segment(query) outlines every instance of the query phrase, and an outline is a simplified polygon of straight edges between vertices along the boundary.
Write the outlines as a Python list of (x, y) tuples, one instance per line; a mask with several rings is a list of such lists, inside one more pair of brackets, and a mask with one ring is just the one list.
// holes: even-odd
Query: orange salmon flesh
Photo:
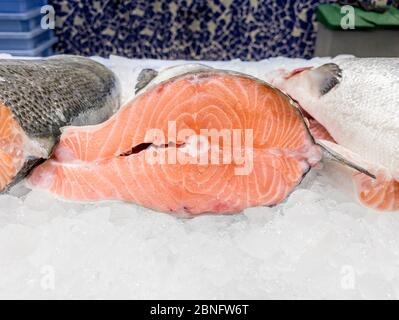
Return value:
[(0, 103), (0, 191), (3, 191), (9, 184), (17, 174), (20, 169), (23, 165), (24, 158), (23, 153), (23, 138), (24, 136), (23, 131), (19, 124), (14, 118), (10, 109)]
[[(320, 153), (308, 131), (300, 113), (289, 98), (277, 90), (255, 79), (234, 74), (212, 72), (195, 75), (186, 75), (168, 81), (138, 96), (107, 121), (99, 125), (83, 127), (69, 127), (63, 133), (53, 158), (35, 169), (29, 179), (30, 186), (48, 190), (61, 198), (82, 201), (105, 200), (122, 200), (132, 202), (159, 211), (194, 215), (204, 213), (236, 213), (248, 207), (263, 205), (271, 206), (282, 202), (300, 182), (312, 163), (320, 160)], [(187, 154), (186, 146), (193, 136), (200, 136), (204, 129), (222, 131), (240, 129), (241, 141), (245, 140), (245, 130), (252, 131), (252, 144), (250, 149), (244, 142), (238, 145), (228, 141), (223, 143), (239, 154), (250, 154), (252, 158), (250, 169), (244, 174), (236, 173), (244, 165), (233, 161), (201, 164), (191, 162), (185, 163), (169, 161), (172, 153), (193, 160), (197, 155)], [(183, 139), (168, 136), (170, 123), (175, 123), (175, 131), (191, 130), (192, 134)], [(147, 133), (156, 128), (168, 139), (162, 142)], [(216, 150), (216, 154), (222, 153), (223, 144), (213, 144), (209, 138), (210, 150)], [(148, 161), (150, 152), (165, 160), (161, 163)]]

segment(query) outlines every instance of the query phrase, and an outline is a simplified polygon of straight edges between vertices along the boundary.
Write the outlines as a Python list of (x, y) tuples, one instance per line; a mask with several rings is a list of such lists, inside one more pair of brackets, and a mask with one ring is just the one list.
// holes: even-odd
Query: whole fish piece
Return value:
[(66, 128), (52, 158), (34, 170), (28, 181), (31, 186), (47, 190), (62, 198), (81, 201), (118, 200), (130, 201), (155, 210), (192, 216), (204, 213), (236, 213), (248, 207), (262, 205), (272, 206), (284, 200), (301, 181), (312, 165), (320, 160), (321, 153), (310, 133), (296, 104), (285, 94), (266, 83), (244, 74), (214, 69), (198, 65), (186, 65), (167, 69), (160, 73), (148, 70), (139, 77), (138, 95), (107, 121), (95, 126)]
[(115, 75), (104, 66), (90, 59), (76, 56), (56, 56), (46, 59), (38, 60), (0, 59), (0, 192), (4, 191), (27, 175), (33, 167), (49, 157), (55, 144), (61, 134), (62, 127), (70, 125), (78, 125), (97, 124), (109, 118), (119, 108), (119, 86)]
[(317, 68), (307, 68), (295, 70), (276, 80), (272, 83), (298, 101), (301, 107), (326, 129), (331, 138), (322, 137), (318, 142), (323, 145), (337, 156), (342, 156), (367, 169), (376, 179), (358, 173), (354, 174), (355, 187), (361, 202), (370, 207), (377, 209), (394, 211), (399, 210), (399, 58), (341, 58), (331, 63), (323, 65)]

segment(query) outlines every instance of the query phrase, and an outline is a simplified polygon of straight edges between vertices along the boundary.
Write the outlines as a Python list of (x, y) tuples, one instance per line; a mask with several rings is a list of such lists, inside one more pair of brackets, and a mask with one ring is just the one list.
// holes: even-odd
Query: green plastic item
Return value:
[[(380, 13), (368, 11), (364, 11), (362, 8), (354, 7), (355, 15), (355, 29), (353, 30), (360, 29), (387, 28), (399, 28), (399, 10), (394, 7), (390, 5), (384, 13)], [(341, 13), (341, 6), (334, 4), (322, 4), (318, 6), (316, 13), (317, 15), (317, 20), (321, 23), (326, 27), (330, 29), (341, 29), (341, 19), (346, 15)]]

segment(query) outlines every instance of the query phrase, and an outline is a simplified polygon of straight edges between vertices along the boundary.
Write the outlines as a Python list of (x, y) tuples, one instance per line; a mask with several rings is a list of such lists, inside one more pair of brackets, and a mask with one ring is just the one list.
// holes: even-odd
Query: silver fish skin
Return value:
[[(18, 141), (22, 140), (22, 145), (8, 140), (10, 135), (0, 134), (0, 193), (26, 176), (34, 166), (50, 156), (52, 149), (59, 139), (63, 127), (73, 125), (88, 125), (101, 123), (110, 117), (120, 106), (120, 87), (116, 76), (111, 70), (89, 58), (65, 55), (61, 55), (43, 59), (33, 60), (11, 59), (0, 59), (0, 105), (5, 116), (9, 110), (13, 116), (0, 118), (0, 127), (7, 127), (5, 121), (15, 121), (10, 130), (18, 131)], [(9, 158), (23, 157), (12, 162), (15, 172), (11, 174)]]
[(374, 166), (383, 168), (392, 175), (394, 179), (399, 179), (399, 58), (338, 58), (333, 61), (334, 63), (324, 65), (318, 68), (303, 71), (292, 75), (275, 79), (272, 83), (298, 101), (303, 109), (324, 126), (339, 145), (358, 155), (361, 159)]

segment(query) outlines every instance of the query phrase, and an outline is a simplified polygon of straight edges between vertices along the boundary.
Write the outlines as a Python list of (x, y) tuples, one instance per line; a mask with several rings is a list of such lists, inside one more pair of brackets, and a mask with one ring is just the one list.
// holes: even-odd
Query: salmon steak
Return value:
[(139, 78), (137, 95), (106, 122), (97, 125), (78, 127), (69, 127), (64, 130), (52, 158), (36, 168), (28, 180), (29, 186), (47, 190), (61, 198), (80, 201), (121, 200), (135, 203), (157, 211), (181, 214), (190, 216), (205, 213), (234, 214), (252, 206), (273, 206), (283, 201), (301, 181), (312, 165), (320, 160), (321, 154), (295, 102), (279, 90), (260, 80), (240, 73), (214, 69), (198, 65), (169, 68), (160, 74), (142, 74)]
[(47, 59), (30, 60), (12, 59), (0, 59), (0, 192), (5, 192), (14, 184), (21, 180), (37, 165), (50, 157), (51, 153), (61, 134), (62, 127), (70, 125), (79, 125), (98, 124), (109, 118), (119, 108), (119, 86), (115, 75), (104, 66), (90, 59), (76, 56), (55, 56)]

